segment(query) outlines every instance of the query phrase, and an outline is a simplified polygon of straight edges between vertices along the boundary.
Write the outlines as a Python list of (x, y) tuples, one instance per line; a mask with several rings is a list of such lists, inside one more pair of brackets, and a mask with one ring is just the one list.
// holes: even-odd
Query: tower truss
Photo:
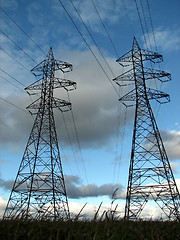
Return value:
[(72, 70), (72, 64), (54, 59), (52, 48), (50, 48), (50, 51), (44, 60), (31, 70), (38, 80), (24, 89), (30, 94), (38, 94), (40, 91), (40, 97), (27, 107), (31, 114), (35, 114), (36, 116), (26, 147), (17, 175), (4, 214), (3, 219), (51, 219), (49, 220), (65, 219), (69, 219), (69, 210), (67, 197), (64, 178), (59, 150), (53, 110), (53, 108), (57, 108), (63, 111), (67, 111), (71, 109), (71, 103), (53, 96), (54, 89), (59, 88), (63, 88), (66, 90), (72, 90), (76, 88), (76, 83), (72, 81), (56, 77), (55, 72), (59, 70), (64, 73)]
[(145, 82), (157, 79), (163, 82), (171, 80), (171, 75), (165, 71), (157, 70), (145, 66), (145, 62), (157, 63), (163, 60), (162, 55), (146, 50), (141, 49), (138, 44), (136, 39), (134, 37), (132, 50), (131, 50), (117, 60), (123, 67), (127, 67), (128, 71), (113, 79), (119, 86), (135, 84), (135, 88), (119, 99), (126, 107), (135, 105), (135, 114), (133, 135), (128, 184), (127, 191), (125, 211), (125, 219), (135, 220), (139, 218), (148, 200), (154, 200), (161, 209), (164, 214), (164, 218), (169, 220), (180, 219), (180, 196), (178, 190), (172, 171), (164, 146), (149, 100), (154, 99), (160, 103), (164, 103), (169, 101), (169, 95), (160, 91), (147, 87)]

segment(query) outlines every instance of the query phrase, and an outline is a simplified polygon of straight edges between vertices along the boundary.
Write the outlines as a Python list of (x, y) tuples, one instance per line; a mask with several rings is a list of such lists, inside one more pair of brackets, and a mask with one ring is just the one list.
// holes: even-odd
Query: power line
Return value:
[(150, 9), (149, 1), (147, 0), (148, 11), (151, 25), (153, 36), (154, 43), (156, 52), (158, 52), (157, 47), (155, 36), (155, 34), (153, 24), (152, 17)]
[(116, 183), (118, 181), (119, 177), (120, 169), (120, 165), (122, 161), (123, 152), (124, 144), (125, 136), (125, 132), (126, 128), (125, 127), (127, 119), (127, 108), (126, 106), (125, 111), (123, 125), (122, 140), (120, 152), (119, 157), (119, 163), (117, 169), (117, 178)]
[(24, 92), (24, 90), (23, 90), (11, 82), (7, 79), (5, 78), (1, 75), (0, 76), (2, 78), (10, 84), (12, 85), (21, 91)]
[(15, 78), (8, 73), (4, 70), (1, 68), (0, 69), (0, 70), (9, 76), (13, 79), (24, 87), (27, 87), (25, 85)]
[(4, 70), (1, 68), (0, 69), (2, 71), (13, 79), (24, 87), (27, 87), (25, 85), (15, 78), (8, 73)]
[(76, 24), (67, 10), (61, 1), (62, 0), (58, 0), (61, 5), (72, 22), (74, 26), (80, 35), (87, 46), (95, 59), (102, 70), (112, 86), (118, 95), (119, 97), (119, 94), (117, 90), (111, 81), (111, 80), (107, 74), (99, 61), (94, 53), (86, 40), (80, 31)]
[(63, 118), (64, 123), (68, 138), (69, 143), (70, 143), (73, 154), (75, 161), (77, 169), (79, 173), (79, 175), (81, 175), (80, 172), (80, 170), (77, 163), (75, 153), (72, 142), (70, 136), (68, 128), (65, 120), (64, 113), (61, 111)]
[(102, 52), (98, 46), (94, 38), (86, 25), (84, 21), (79, 13), (72, 0), (69, 0), (74, 8), (76, 12), (80, 19), (87, 31), (94, 43), (102, 57), (106, 64), (113, 76), (114, 78), (115, 76), (111, 68), (105, 58), (103, 54), (102, 53)]
[(105, 25), (102, 19), (96, 6), (93, 0), (91, 0), (92, 3), (97, 13), (97, 15), (98, 15), (100, 20), (107, 35), (110, 41), (115, 52), (117, 56), (118, 59), (119, 57), (119, 55), (113, 42), (111, 36), (110, 38), (110, 34), (109, 34)]
[(15, 21), (15, 20), (12, 19), (12, 17), (10, 17), (8, 13), (1, 7), (0, 6), (1, 9), (6, 15), (19, 29), (33, 42), (44, 54), (45, 56), (46, 54), (40, 46), (26, 33)]
[(132, 32), (132, 37), (136, 36), (135, 35), (133, 25), (128, 12), (128, 7), (127, 9), (125, 2), (127, 1), (123, 0), (122, 0), (122, 4), (124, 8), (126, 15), (127, 16), (130, 29), (130, 32)]
[(15, 103), (10, 102), (7, 100), (1, 97), (0, 98), (0, 99), (9, 104), (13, 106), (26, 113), (29, 114), (28, 112), (14, 104)]
[(35, 63), (37, 64), (37, 62), (27, 53), (16, 43), (5, 33), (0, 29), (1, 32), (13, 43), (14, 43), (15, 47), (16, 46), (27, 56)]
[(148, 48), (147, 42), (144, 29), (142, 22), (140, 13), (139, 8), (137, 2), (137, 0), (134, 0), (135, 2), (138, 15), (141, 27), (143, 34), (144, 39), (146, 46), (147, 50)]
[(145, 15), (144, 10), (144, 9), (143, 5), (142, 0), (140, 0), (141, 7), (144, 20), (146, 30), (147, 34), (147, 36), (149, 43), (150, 49), (152, 50), (151, 40), (150, 39), (148, 27)]
[(2, 50), (10, 57), (20, 65), (29, 72), (30, 70), (16, 59), (14, 57), (1, 47), (0, 48)]
[[(86, 170), (84, 162), (84, 159), (82, 153), (80, 141), (78, 133), (77, 128), (75, 121), (73, 110), (71, 108), (71, 114), (73, 122), (75, 133), (78, 145), (79, 150), (82, 163), (84, 172), (85, 174), (86, 181), (87, 183), (87, 187), (89, 183), (88, 184), (88, 179)], [(70, 97), (68, 91), (67, 93), (69, 102), (70, 102)], [(89, 193), (89, 194), (92, 198), (92, 196), (91, 192), (88, 187)]]

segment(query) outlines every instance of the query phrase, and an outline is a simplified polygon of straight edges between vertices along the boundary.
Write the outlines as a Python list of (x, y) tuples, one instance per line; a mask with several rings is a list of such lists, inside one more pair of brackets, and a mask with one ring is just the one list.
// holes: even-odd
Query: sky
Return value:
[[(54, 111), (57, 132), (70, 209), (72, 213), (77, 214), (85, 203), (87, 204), (82, 213), (86, 216), (93, 215), (100, 203), (103, 202), (101, 211), (108, 210), (118, 204), (118, 212), (123, 218), (127, 183), (133, 127), (134, 108), (126, 108), (118, 101), (119, 95), (123, 95), (127, 89), (119, 87), (111, 80), (125, 70), (115, 61), (132, 48), (133, 37), (135, 36), (142, 49), (148, 48), (163, 55), (164, 60), (159, 69), (172, 73), (172, 81), (166, 83), (161, 86), (161, 90), (170, 94), (171, 102), (160, 106), (152, 102), (153, 110), (164, 142), (178, 187), (180, 188), (180, 115), (179, 111), (180, 95), (179, 65), (180, 43), (180, 0), (148, 0), (136, 1), (132, 0), (47, 0), (29, 1), (1, 0), (0, 17), (1, 24), (0, 39), (0, 56), (1, 60), (0, 77), (0, 217), (2, 215), (8, 199), (12, 185), (17, 173), (33, 123), (33, 118), (25, 109), (34, 99), (25, 92), (24, 88), (36, 80), (30, 70), (44, 59), (50, 48), (52, 46), (55, 58), (73, 64), (73, 71), (61, 76), (77, 82), (77, 89), (69, 92), (72, 108), (71, 112), (64, 113), (65, 123), (61, 112), (57, 110)], [(160, 212), (157, 206), (152, 205), (143, 211), (143, 217), (160, 217)], [(54, 94), (67, 101), (68, 97), (66, 91), (59, 91)], [(118, 188), (116, 199), (112, 204), (112, 194)], [(70, 142), (67, 136), (66, 125), (70, 135)], [(137, 1), (141, 21), (140, 21), (136, 5)], [(150, 17), (147, 3), (149, 3), (151, 17)], [(75, 127), (72, 118), (72, 113), (75, 121)], [(78, 134), (78, 140), (75, 131), (76, 127)], [(141, 23), (143, 24), (144, 33), (143, 33)], [(143, 34), (147, 41), (145, 42)]]

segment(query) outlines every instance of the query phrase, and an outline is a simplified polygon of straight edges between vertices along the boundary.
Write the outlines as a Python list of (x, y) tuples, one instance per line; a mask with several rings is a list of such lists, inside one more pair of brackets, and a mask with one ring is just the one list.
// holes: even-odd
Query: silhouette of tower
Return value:
[(72, 64), (54, 59), (52, 48), (50, 50), (46, 58), (39, 64), (31, 70), (38, 80), (24, 89), (30, 94), (36, 94), (40, 92), (41, 96), (26, 108), (33, 114), (36, 114), (36, 116), (33, 127), (30, 134), (24, 154), (14, 183), (7, 206), (4, 213), (3, 219), (48, 219), (52, 220), (69, 218), (69, 209), (60, 156), (54, 118), (53, 112), (53, 108), (57, 108), (63, 111), (71, 110), (71, 103), (54, 97), (53, 94), (54, 89), (59, 88), (63, 88), (66, 90), (71, 90), (76, 87), (76, 83), (72, 81), (55, 77), (55, 72), (59, 70), (64, 73), (72, 70)]
[(176, 219), (180, 219), (180, 214), (179, 210), (180, 206), (180, 197), (168, 158), (157, 125), (149, 100), (154, 99), (161, 103), (169, 102), (169, 95), (154, 89), (146, 87), (146, 82), (153, 79), (157, 79), (163, 82), (172, 79), (169, 73), (159, 70), (152, 69), (151, 67), (145, 67), (145, 62), (155, 63), (160, 62), (163, 60), (160, 54), (146, 50), (142, 50), (139, 46), (135, 38), (134, 37), (132, 50), (131, 50), (117, 60), (122, 66), (126, 66), (129, 70), (115, 78), (114, 81), (120, 86), (124, 85), (135, 84), (135, 88), (123, 96), (119, 100), (128, 107), (133, 105), (135, 101), (135, 114), (133, 135), (129, 175), (126, 200), (125, 213), (125, 219), (133, 220), (138, 219), (148, 200), (154, 200), (159, 206), (164, 214), (164, 217), (171, 220)]

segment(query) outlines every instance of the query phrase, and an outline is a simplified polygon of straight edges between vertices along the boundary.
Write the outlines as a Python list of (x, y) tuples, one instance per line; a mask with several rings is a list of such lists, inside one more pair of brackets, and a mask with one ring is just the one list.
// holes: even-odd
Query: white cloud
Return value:
[(180, 165), (180, 163), (178, 162), (170, 162), (170, 163), (173, 173), (177, 173), (178, 172), (178, 168)]
[(7, 204), (7, 200), (6, 200), (2, 197), (0, 195), (0, 220), (2, 218), (5, 208)]
[[(157, 47), (163, 49), (165, 51), (171, 51), (178, 50), (180, 47), (180, 31), (176, 29), (165, 29), (158, 28), (160, 29), (156, 29), (154, 33)], [(150, 33), (149, 36), (151, 43), (152, 46), (156, 45), (154, 43), (153, 33)], [(148, 35), (146, 35), (147, 40), (148, 39)]]
[[(125, 15), (126, 10), (127, 10), (130, 16), (134, 15), (134, 5), (130, 4), (130, 0), (126, 0), (126, 4), (122, 0), (108, 0), (104, 1), (100, 0), (95, 0), (97, 1), (94, 1), (96, 7), (106, 27), (109, 27), (113, 25), (118, 24), (121, 18), (121, 17)], [(90, 26), (93, 31), (93, 32), (97, 32), (103, 34), (104, 36), (105, 32), (104, 29), (99, 18), (97, 13), (91, 1), (86, 0), (82, 1), (76, 0), (77, 1), (73, 1), (75, 6), (81, 17), (87, 26)], [(78, 19), (79, 22), (81, 22), (73, 7), (71, 5), (67, 8), (71, 10), (71, 14)]]
[[(118, 186), (113, 186), (110, 184), (105, 184), (101, 186), (89, 185), (89, 186), (81, 186), (79, 177), (75, 176), (72, 176), (68, 175), (70, 176), (65, 176), (66, 180), (67, 192), (69, 191), (68, 195), (69, 199), (69, 205), (71, 216), (73, 219), (82, 210), (81, 214), (80, 215), (80, 219), (94, 218), (96, 212), (99, 207), (99, 205), (86, 204), (87, 205), (83, 208), (84, 204), (77, 202), (73, 202), (71, 197), (70, 194), (74, 191), (82, 197), (86, 197), (90, 196), (89, 191), (90, 190), (93, 196), (111, 195), (112, 195), (113, 189)], [(120, 191), (118, 190), (116, 195), (113, 204), (102, 204), (99, 211), (98, 218), (102, 216), (104, 212), (106, 212), (110, 215), (110, 210), (114, 210), (117, 204), (118, 204), (118, 206), (116, 210), (116, 217), (120, 217), (120, 218), (124, 217), (125, 204), (125, 200), (120, 200), (119, 202), (119, 199), (125, 199), (126, 193), (126, 191), (122, 191), (122, 186), (119, 186), (120, 187)], [(141, 218), (146, 219), (159, 219), (165, 217), (159, 206), (155, 204), (155, 202), (150, 199), (149, 201), (144, 208), (140, 216)], [(3, 197), (0, 197), (0, 217), (2, 217), (4, 210), (6, 206), (7, 202)], [(10, 184), (12, 184), (12, 181), (6, 181), (1, 179), (0, 181), (1, 187), (3, 183), (4, 188), (9, 189), (10, 189)], [(176, 183), (179, 190), (180, 192), (180, 179), (176, 179)], [(91, 186), (91, 189), (88, 190), (88, 187)]]
[[(71, 216), (72, 218), (76, 217), (80, 212), (79, 219), (90, 219), (94, 218), (96, 213), (99, 207), (98, 215), (97, 213), (97, 219), (103, 218), (106, 216), (106, 212), (109, 217), (113, 211), (114, 209), (115, 211), (116, 204), (110, 205), (112, 204), (103, 204), (103, 201), (101, 207), (99, 203), (99, 205), (95, 205), (87, 204), (84, 206), (84, 204), (69, 201), (69, 205)], [(120, 217), (120, 218), (124, 217), (124, 203), (120, 203), (122, 204), (118, 204), (114, 217)], [(81, 209), (83, 211), (80, 213)]]
[(180, 179), (175, 179), (177, 187), (179, 191), (180, 194)]

